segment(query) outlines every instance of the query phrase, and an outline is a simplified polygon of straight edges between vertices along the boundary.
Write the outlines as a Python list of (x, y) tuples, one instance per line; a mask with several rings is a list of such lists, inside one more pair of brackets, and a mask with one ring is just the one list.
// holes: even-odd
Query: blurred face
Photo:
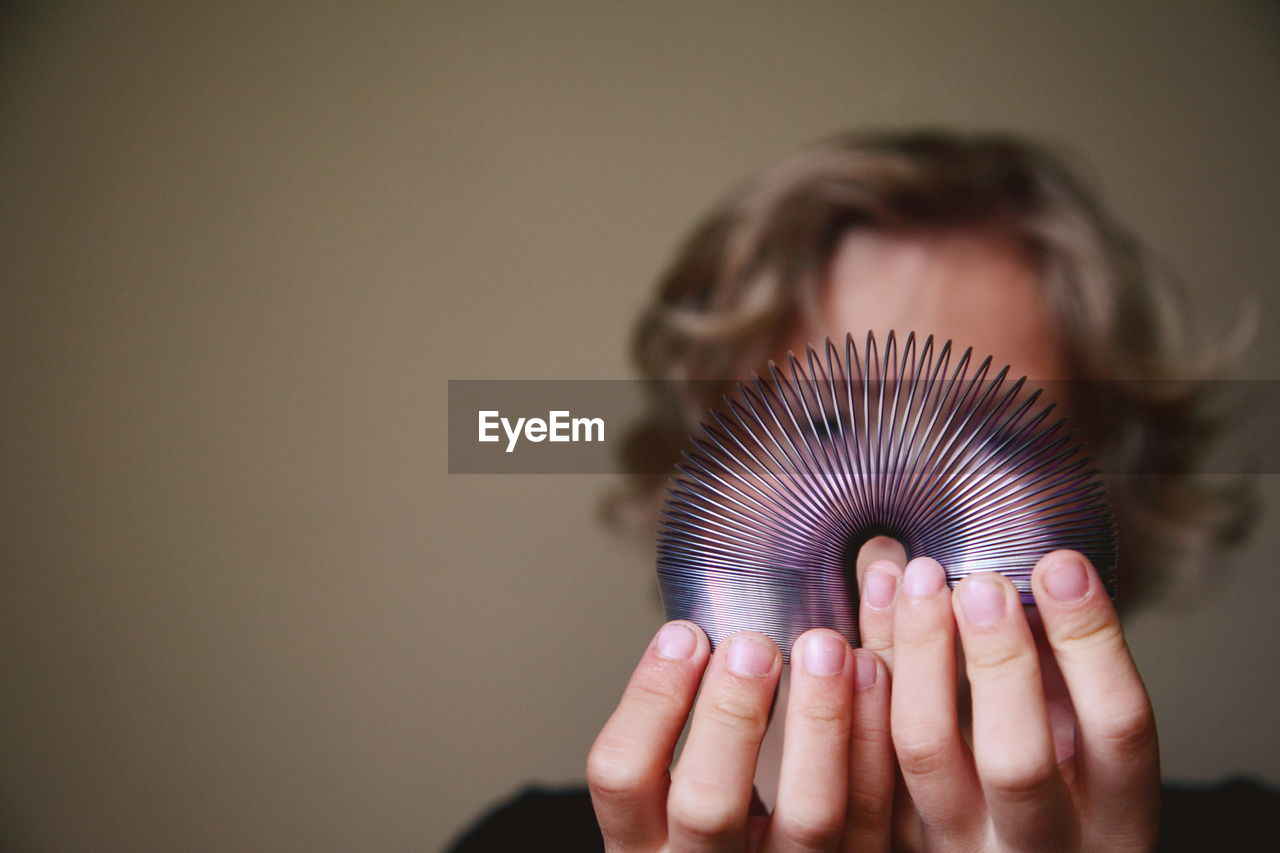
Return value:
[[(1060, 333), (1054, 326), (1033, 265), (1011, 238), (976, 230), (911, 234), (853, 231), (842, 240), (833, 257), (823, 303), (821, 335), (840, 340), (850, 331), (858, 341), (872, 330), (882, 345), (890, 329), (897, 332), (900, 346), (908, 332), (915, 331), (920, 340), (932, 333), (938, 345), (951, 338), (959, 352), (971, 345), (977, 358), (993, 355), (995, 369), (1010, 364), (1010, 376), (1042, 380), (1066, 379), (1067, 370)], [(802, 332), (791, 341), (791, 349), (799, 354), (811, 338)]]

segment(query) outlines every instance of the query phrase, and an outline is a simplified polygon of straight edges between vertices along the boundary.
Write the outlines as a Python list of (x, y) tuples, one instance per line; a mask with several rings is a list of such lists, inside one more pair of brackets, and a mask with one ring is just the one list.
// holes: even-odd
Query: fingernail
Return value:
[(1088, 593), (1089, 581), (1085, 565), (1077, 558), (1066, 558), (1050, 567), (1044, 579), (1044, 587), (1051, 597), (1063, 604), (1078, 602)]
[(902, 583), (902, 590), (904, 594), (917, 597), (932, 595), (941, 590), (945, 582), (945, 576), (937, 563), (931, 560), (918, 559), (907, 564)]
[(961, 607), (966, 620), (971, 624), (979, 626), (993, 623), (1003, 616), (1006, 608), (1006, 600), (1004, 588), (992, 580), (974, 577), (960, 585), (959, 591)]
[(859, 689), (864, 689), (873, 686), (877, 679), (878, 667), (875, 659), (870, 653), (862, 652), (855, 652), (855, 686)]
[(774, 651), (764, 644), (747, 637), (741, 637), (730, 641), (727, 653), (727, 662), (729, 670), (739, 675), (757, 677), (768, 675), (772, 669), (774, 661)]
[(673, 660), (687, 660), (692, 656), (697, 644), (695, 634), (686, 626), (679, 623), (670, 623), (663, 626), (657, 636), (657, 650), (660, 657)]
[(876, 610), (882, 610), (888, 608), (892, 602), (897, 582), (895, 575), (882, 571), (868, 569), (864, 577), (863, 586), (863, 594), (869, 607)]
[(842, 639), (826, 634), (812, 635), (807, 639), (802, 657), (805, 668), (812, 675), (825, 677), (836, 675), (843, 671), (847, 645)]

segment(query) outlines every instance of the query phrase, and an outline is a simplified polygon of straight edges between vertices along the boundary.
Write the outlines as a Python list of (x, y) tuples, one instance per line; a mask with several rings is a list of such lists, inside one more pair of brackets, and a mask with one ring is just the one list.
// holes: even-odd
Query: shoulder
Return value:
[[(1160, 850), (1169, 853), (1215, 849), (1245, 849), (1272, 831), (1274, 816), (1280, 812), (1280, 792), (1253, 780), (1236, 778), (1214, 786), (1164, 785)], [(603, 851), (603, 845), (587, 789), (580, 787), (550, 789), (536, 786), (523, 789), (479, 817), (449, 848), (450, 853), (468, 853), (520, 849), (542, 840), (554, 841), (553, 848), (570, 853)]]
[[(603, 851), (603, 844), (588, 792), (584, 787), (552, 789), (534, 786), (524, 789), (492, 808), (473, 823), (448, 849), (452, 853), (466, 853), (541, 848), (573, 853)], [(548, 846), (536, 844), (540, 840), (555, 841)]]

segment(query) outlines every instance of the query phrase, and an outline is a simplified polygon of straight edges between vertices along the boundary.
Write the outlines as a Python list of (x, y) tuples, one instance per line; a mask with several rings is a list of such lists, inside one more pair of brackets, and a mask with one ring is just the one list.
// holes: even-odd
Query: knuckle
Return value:
[(849, 736), (851, 747), (857, 754), (870, 754), (874, 755), (876, 750), (890, 741), (891, 736), (888, 724), (883, 722), (860, 722), (860, 724), (851, 727)]
[(910, 650), (927, 650), (950, 644), (950, 633), (939, 630), (939, 620), (924, 620), (918, 618), (896, 622), (892, 642), (895, 647)]
[(759, 701), (753, 701), (749, 698), (732, 694), (724, 694), (711, 698), (706, 704), (705, 713), (716, 724), (723, 727), (762, 736), (766, 721), (766, 709)]
[(942, 738), (922, 738), (905, 741), (895, 745), (900, 765), (904, 774), (919, 778), (932, 776), (946, 769), (949, 763), (950, 752), (948, 743)]
[(664, 717), (684, 714), (684, 703), (671, 692), (666, 684), (644, 680), (637, 680), (629, 683), (624, 692), (624, 702), (644, 707), (657, 715)]
[(890, 791), (873, 790), (851, 785), (847, 798), (845, 824), (860, 828), (873, 828), (887, 825), (892, 810), (892, 797)]
[(952, 609), (947, 602), (914, 602), (909, 612), (895, 616), (892, 639), (893, 647), (923, 654), (942, 653), (943, 649), (951, 655), (954, 641), (955, 625)]
[(1156, 733), (1154, 715), (1149, 703), (1144, 702), (1135, 707), (1109, 715), (1099, 721), (1096, 727), (1096, 736), (1110, 748), (1124, 755), (1137, 756), (1154, 749), (1156, 741)]
[(673, 788), (671, 799), (668, 805), (668, 821), (679, 833), (701, 842), (713, 843), (733, 836), (746, 818), (729, 800), (705, 789), (689, 786), (684, 786), (679, 789)]
[(892, 636), (883, 636), (878, 633), (872, 633), (863, 628), (863, 632), (861, 646), (864, 649), (876, 652), (881, 652), (890, 650), (893, 646)]
[(842, 729), (848, 726), (849, 720), (849, 709), (847, 704), (836, 701), (810, 700), (796, 706), (796, 712), (803, 723), (815, 728), (828, 729)]
[(1051, 639), (1054, 645), (1063, 652), (1069, 654), (1087, 653), (1096, 649), (1124, 645), (1123, 633), (1118, 621), (1107, 614), (1094, 611), (1085, 614), (1061, 627)]
[(1027, 644), (1003, 643), (994, 647), (968, 651), (966, 658), (966, 665), (970, 674), (979, 677), (1030, 676), (1038, 673), (1038, 663), (1033, 648)]
[(598, 742), (588, 754), (587, 769), (587, 779), (588, 787), (594, 796), (612, 799), (626, 798), (636, 795), (644, 786), (647, 776), (647, 769), (626, 752), (612, 749)]
[(985, 787), (1004, 800), (1019, 803), (1028, 803), (1040, 800), (1056, 781), (1057, 768), (1043, 763), (1008, 761), (993, 763), (987, 760), (979, 769), (979, 775)]
[(779, 833), (791, 842), (792, 846), (805, 850), (827, 850), (839, 836), (842, 829), (841, 815), (830, 810), (811, 809), (804, 812), (775, 816)]

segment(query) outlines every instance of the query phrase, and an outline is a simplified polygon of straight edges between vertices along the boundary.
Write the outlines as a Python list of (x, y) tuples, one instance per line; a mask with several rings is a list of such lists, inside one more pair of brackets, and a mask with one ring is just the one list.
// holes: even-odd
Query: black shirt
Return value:
[[(1164, 786), (1159, 850), (1174, 853), (1181, 851), (1240, 851), (1274, 849), (1275, 841), (1267, 841), (1273, 834), (1276, 819), (1280, 814), (1280, 793), (1248, 779), (1234, 779), (1214, 787)], [(603, 843), (586, 788), (550, 789), (530, 786), (484, 815), (448, 848), (453, 853), (485, 853), (531, 849), (551, 849), (571, 853), (603, 851)]]

